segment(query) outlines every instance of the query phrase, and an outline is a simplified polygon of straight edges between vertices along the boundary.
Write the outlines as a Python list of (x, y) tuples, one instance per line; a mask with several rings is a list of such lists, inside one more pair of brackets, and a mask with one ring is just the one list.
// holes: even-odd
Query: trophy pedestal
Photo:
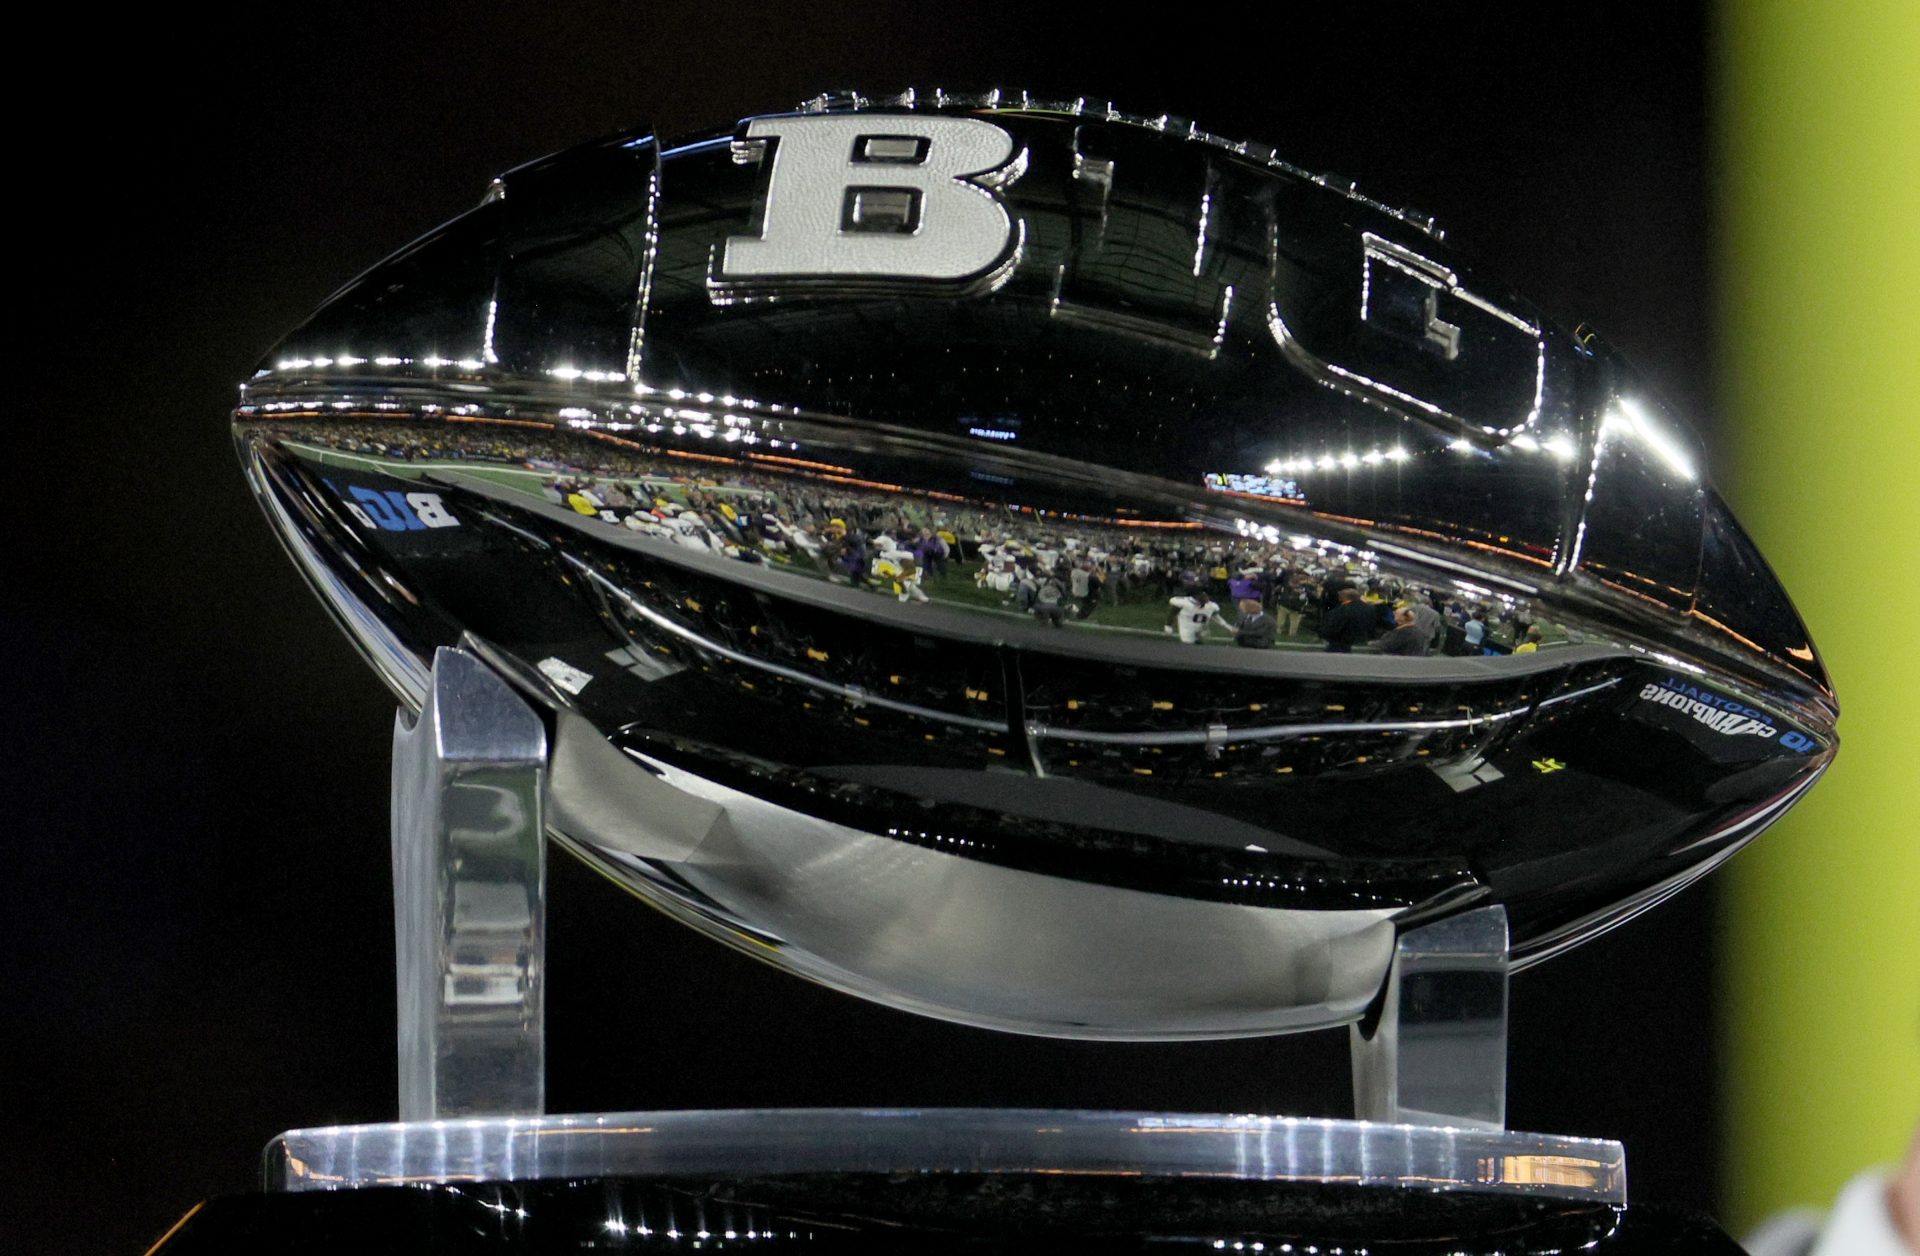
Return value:
[(686, 1177), (752, 1179), (802, 1176), (1059, 1175), (1204, 1179), (1496, 1193), (1618, 1206), (1626, 1203), (1624, 1150), (1618, 1142), (1484, 1129), (1248, 1116), (997, 1109), (776, 1109), (772, 1110), (643, 1112), (376, 1124), (289, 1131), (268, 1144), (264, 1182), (269, 1191), (304, 1192), (435, 1182), (510, 1182), (549, 1179)]
[(233, 1251), (321, 1253), (374, 1251), (456, 1253), (805, 1249), (811, 1251), (1406, 1253), (1504, 1256), (1577, 1250), (1619, 1256), (1657, 1252), (1736, 1253), (1740, 1250), (1703, 1220), (1625, 1206), (1623, 1153), (1619, 1143), (1482, 1129), (1236, 1116), (1004, 1110), (768, 1110), (634, 1113), (396, 1123), (289, 1131), (268, 1147), (265, 1194), (216, 1200), (190, 1217), (160, 1250), (171, 1256)]
[(1739, 1252), (1709, 1222), (1626, 1206), (1624, 1150), (1618, 1142), (1506, 1131), (1504, 1123), (1508, 932), (1502, 907), (1473, 908), (1402, 927), (1388, 978), (1368, 1015), (1351, 1030), (1357, 1120), (1004, 1109), (653, 1111), (544, 1116), (545, 724), (499, 674), (468, 651), (439, 650), (422, 715), (395, 728), (393, 821), (402, 1122), (289, 1130), (266, 1148), (263, 1194), (215, 1200), (190, 1214), (154, 1251), (176, 1256), (218, 1252), (561, 1252), (799, 1246), (811, 1251), (1143, 1251), (1505, 1253)]

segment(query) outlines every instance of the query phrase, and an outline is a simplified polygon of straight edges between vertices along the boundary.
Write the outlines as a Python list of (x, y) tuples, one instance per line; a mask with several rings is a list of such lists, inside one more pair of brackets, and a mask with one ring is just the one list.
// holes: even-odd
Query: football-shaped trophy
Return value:
[[(1619, 1144), (1504, 1129), (1507, 976), (1643, 911), (1723, 862), (1803, 795), (1833, 759), (1837, 705), (1806, 628), (1704, 473), (1697, 441), (1593, 333), (1560, 327), (1462, 258), (1432, 221), (1174, 117), (1134, 117), (1100, 101), (912, 92), (831, 96), (681, 144), (638, 132), (530, 164), (498, 178), (477, 207), (357, 278), (279, 345), (245, 385), (233, 425), (249, 480), (290, 554), (401, 702), (393, 780), (402, 1121), (285, 1133), (269, 1148), (267, 1192), (203, 1209), (170, 1249), (288, 1232), (476, 1251), (799, 1245), (816, 1250), (1734, 1251), (1726, 1239), (1627, 1204)], [(1119, 1040), (1205, 1039), (1348, 1028), (1358, 1119), (983, 1110), (543, 1113), (542, 953), (547, 839), (687, 925), (801, 977), (905, 1010), (1010, 1032)]]

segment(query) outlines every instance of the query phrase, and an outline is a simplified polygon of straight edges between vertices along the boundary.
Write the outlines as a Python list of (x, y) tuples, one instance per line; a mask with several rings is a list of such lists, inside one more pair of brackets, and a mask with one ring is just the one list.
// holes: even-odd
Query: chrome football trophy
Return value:
[[(882, 99), (840, 94), (673, 146), (637, 132), (506, 173), (475, 208), (360, 277), (282, 343), (247, 383), (233, 422), (249, 480), (290, 554), (401, 701), (393, 780), (402, 1121), (285, 1133), (269, 1149), (267, 1194), (206, 1209), (173, 1242), (294, 1214), (347, 1236), (456, 1227), (482, 1251), (663, 1244), (1248, 1250), (1670, 1251), (1660, 1218), (1626, 1206), (1619, 1144), (1504, 1129), (1507, 976), (1641, 912), (1726, 860), (1809, 789), (1835, 755), (1836, 700), (1791, 602), (1703, 474), (1697, 442), (1590, 331), (1566, 331), (1463, 260), (1432, 221), (1173, 117), (1140, 118), (1095, 101), (912, 92)], [(691, 927), (797, 975), (891, 1006), (1007, 1032), (1131, 1041), (1349, 1029), (1358, 1119), (1019, 1111), (546, 1113), (543, 1102), (542, 953), (547, 839)], [(1688, 1250), (1735, 1250), (1702, 1231)]]

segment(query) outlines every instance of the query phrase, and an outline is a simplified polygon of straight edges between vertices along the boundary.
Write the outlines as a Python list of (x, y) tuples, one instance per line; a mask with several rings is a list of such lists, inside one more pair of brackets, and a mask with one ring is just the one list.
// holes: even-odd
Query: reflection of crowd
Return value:
[(832, 581), (897, 596), (900, 601), (930, 601), (922, 585), (927, 574), (943, 578), (962, 547), (956, 529), (976, 520), (977, 511), (934, 510), (932, 502), (895, 495), (833, 488), (745, 472), (701, 480), (655, 468), (628, 481), (586, 476), (555, 476), (542, 489), (547, 499), (642, 533), (728, 557), (810, 569)]
[(410, 461), (467, 460), (519, 467), (537, 474), (547, 500), (638, 532), (725, 557), (783, 565), (906, 602), (930, 601), (925, 582), (971, 570), (973, 602), (1000, 605), (1055, 628), (1108, 616), (1162, 631), (1188, 645), (1224, 638), (1249, 649), (1279, 644), (1406, 656), (1529, 653), (1545, 639), (1525, 602), (1471, 597), (1388, 578), (1353, 552), (1178, 529), (1155, 529), (1042, 515), (991, 504), (861, 488), (832, 480), (716, 460), (711, 475), (690, 473), (686, 460), (556, 430), (503, 432), (485, 427), (343, 422), (299, 429), (301, 437), (348, 451)]
[[(516, 465), (543, 462), (559, 465), (595, 465), (605, 462), (605, 471), (614, 473), (624, 458), (620, 451), (555, 431), (548, 437), (517, 425), (511, 436), (495, 425), (456, 426), (385, 422), (330, 421), (323, 427), (299, 427), (293, 430), (302, 441), (320, 441), (342, 451), (407, 461), (470, 461)], [(580, 462), (584, 453), (592, 461)]]
[(977, 578), (989, 588), (1008, 593), (1010, 602), (1058, 625), (1063, 617), (1090, 619), (1102, 605), (1165, 600), (1164, 632), (1187, 644), (1201, 644), (1216, 630), (1246, 648), (1270, 648), (1283, 639), (1319, 638), (1328, 652), (1348, 653), (1360, 648), (1401, 656), (1525, 653), (1538, 650), (1544, 635), (1523, 602), (1494, 607), (1379, 575), (1371, 565), (1332, 548), (1187, 536), (1161, 537), (1094, 528), (1046, 531), (1020, 540), (1006, 533), (979, 545), (983, 563)]
[(703, 483), (660, 475), (623, 484), (558, 476), (545, 487), (549, 499), (683, 545), (746, 560), (808, 567), (836, 582), (917, 602), (929, 601), (925, 580), (944, 581), (953, 569), (971, 566), (975, 591), (1053, 628), (1098, 618), (1115, 607), (1165, 605), (1163, 631), (1193, 645), (1218, 632), (1246, 648), (1270, 648), (1283, 640), (1304, 645), (1317, 637), (1329, 652), (1371, 651), (1408, 657), (1532, 652), (1543, 638), (1522, 602), (1494, 608), (1381, 576), (1368, 564), (1335, 550), (1089, 523), (1067, 524), (1000, 509), (744, 474)]

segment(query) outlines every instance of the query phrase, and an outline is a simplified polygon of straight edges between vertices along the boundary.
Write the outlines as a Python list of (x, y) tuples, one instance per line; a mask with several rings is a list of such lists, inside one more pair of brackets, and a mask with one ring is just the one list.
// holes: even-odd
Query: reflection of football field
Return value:
[[(976, 584), (975, 575), (982, 565), (978, 562), (950, 563), (946, 577), (937, 580), (930, 575), (923, 577), (922, 588), (936, 601), (985, 609), (1013, 615), (1021, 615), (1007, 596)], [(1114, 604), (1104, 600), (1085, 621), (1069, 617), (1068, 628), (1090, 628), (1147, 632), (1160, 635), (1167, 621), (1168, 604), (1165, 598), (1155, 595)], [(1297, 638), (1279, 640), (1277, 648), (1320, 648), (1321, 639), (1309, 632)], [(1202, 641), (1206, 644), (1231, 644), (1231, 633), (1210, 628)], [(1223, 628), (1231, 625), (1229, 620), (1222, 619)]]
[[(373, 469), (397, 478), (415, 479), (446, 471), (486, 481), (538, 498), (553, 472), (455, 460), (419, 462), (354, 453), (297, 442), (288, 442), (321, 464)], [(1021, 618), (1029, 618), (1005, 595), (977, 584), (975, 576), (983, 564), (977, 562), (951, 562), (945, 577), (923, 576), (922, 588), (934, 601)], [(1068, 618), (1068, 628), (1139, 632), (1160, 635), (1167, 621), (1167, 600), (1156, 595), (1114, 603), (1103, 601), (1087, 619)], [(1275, 648), (1319, 650), (1323, 643), (1317, 635), (1304, 629), (1297, 637), (1279, 639)], [(776, 565), (799, 574), (820, 578), (819, 570), (810, 561), (802, 560)], [(1201, 644), (1231, 644), (1231, 633), (1210, 627)], [(1565, 633), (1555, 625), (1542, 624), (1546, 646), (1565, 642)], [(677, 501), (685, 501), (676, 487), (658, 486), (653, 491)], [(892, 596), (877, 587), (869, 596)], [(1222, 627), (1231, 627), (1231, 617), (1222, 615)]]

